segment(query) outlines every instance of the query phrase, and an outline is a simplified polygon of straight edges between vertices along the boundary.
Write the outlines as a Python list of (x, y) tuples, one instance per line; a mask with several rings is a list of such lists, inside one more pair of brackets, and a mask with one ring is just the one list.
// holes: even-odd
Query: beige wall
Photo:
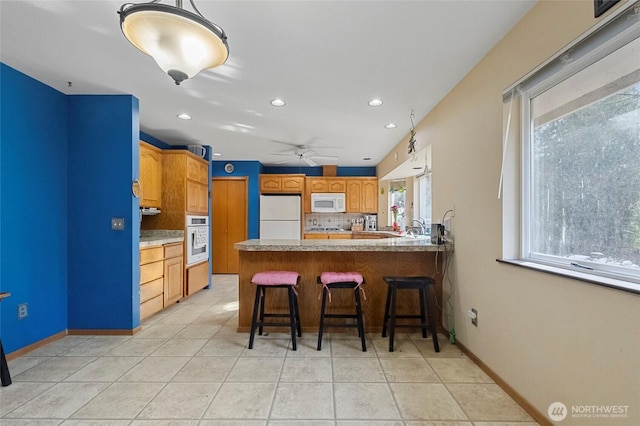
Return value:
[[(495, 262), (502, 254), (503, 204), (497, 197), (502, 152), (503, 112), (502, 91), (597, 23), (593, 16), (593, 0), (574, 1), (540, 1), (437, 106), (417, 127), (417, 150), (432, 144), (433, 214), (435, 219), (455, 205), (455, 254), (450, 273), (455, 285), (454, 302), (455, 331), (459, 340), (531, 404), (546, 415), (550, 402), (561, 401), (571, 409), (571, 405), (629, 405), (628, 417), (624, 419), (566, 419), (561, 425), (640, 425), (640, 296)], [(383, 176), (406, 159), (407, 137), (378, 165), (378, 176)], [(479, 326), (471, 326), (466, 313), (472, 306), (478, 310)], [(514, 187), (513, 176), (508, 184)], [(394, 162), (395, 151), (399, 158)]]

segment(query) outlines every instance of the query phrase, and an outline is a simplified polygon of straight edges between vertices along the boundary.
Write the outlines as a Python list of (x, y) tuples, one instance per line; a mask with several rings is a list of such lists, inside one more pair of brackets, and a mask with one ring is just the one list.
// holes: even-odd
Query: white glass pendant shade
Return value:
[(212, 23), (197, 15), (176, 7), (158, 4), (143, 4), (131, 6), (125, 10), (120, 11), (121, 28), (126, 38), (141, 51), (153, 57), (161, 69), (172, 77), (177, 84), (186, 79), (193, 77), (203, 70), (216, 67), (223, 64), (228, 59), (228, 47), (224, 31)]

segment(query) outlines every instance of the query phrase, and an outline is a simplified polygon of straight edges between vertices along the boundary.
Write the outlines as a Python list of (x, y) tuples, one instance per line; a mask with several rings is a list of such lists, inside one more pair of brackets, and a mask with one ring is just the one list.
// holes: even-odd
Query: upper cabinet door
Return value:
[(162, 151), (159, 149), (140, 140), (139, 149), (139, 158), (140, 180), (142, 192), (140, 202), (140, 207), (152, 207), (161, 208), (162, 194)]

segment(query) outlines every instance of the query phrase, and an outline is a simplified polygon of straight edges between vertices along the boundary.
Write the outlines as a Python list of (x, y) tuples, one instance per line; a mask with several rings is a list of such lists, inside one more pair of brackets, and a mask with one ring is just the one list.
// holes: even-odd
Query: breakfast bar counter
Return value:
[[(437, 311), (435, 317), (441, 322), (442, 288), (442, 269), (450, 250), (449, 245), (432, 245), (429, 239), (402, 237), (398, 238), (341, 240), (263, 240), (255, 239), (236, 243), (233, 247), (239, 251), (239, 309), (238, 332), (249, 332), (256, 288), (251, 282), (252, 275), (261, 271), (285, 270), (298, 272), (301, 277), (298, 295), (302, 332), (317, 333), (320, 315), (320, 302), (318, 298), (322, 286), (316, 283), (317, 276), (326, 271), (347, 272), (360, 272), (366, 280), (364, 287), (366, 300), (363, 300), (363, 312), (366, 332), (380, 333), (382, 329), (387, 288), (382, 276), (431, 276), (436, 280), (435, 291)], [(412, 292), (402, 292), (398, 297), (398, 313), (414, 313), (419, 311), (418, 296)], [(353, 309), (353, 296), (346, 291), (336, 291), (327, 310), (338, 312), (340, 308)], [(286, 291), (270, 294), (266, 308), (284, 313), (288, 310)], [(330, 329), (330, 333), (345, 329)]]

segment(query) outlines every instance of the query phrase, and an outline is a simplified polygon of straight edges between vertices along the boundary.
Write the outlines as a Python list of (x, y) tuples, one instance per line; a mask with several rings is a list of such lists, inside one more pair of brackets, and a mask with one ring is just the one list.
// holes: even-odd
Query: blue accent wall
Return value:
[[(6, 353), (11, 352), (65, 330), (67, 326), (68, 236), (67, 143), (67, 96), (5, 65), (0, 63), (0, 226), (0, 292), (10, 292), (11, 296), (0, 303), (0, 335)], [(17, 304), (28, 303), (28, 318), (17, 320)]]
[(156, 138), (144, 132), (140, 131), (140, 140), (142, 140), (160, 149), (170, 149), (173, 147), (163, 141)]
[[(263, 167), (261, 163), (256, 161), (211, 161), (212, 176), (248, 176), (248, 239), (259, 239), (259, 198), (260, 194), (259, 183), (259, 175), (262, 173)], [(234, 164), (234, 171), (230, 174), (224, 170), (224, 165), (228, 163)], [(212, 197), (217, 196), (213, 192)]]
[[(138, 148), (139, 134), (138, 100), (130, 95), (92, 96), (69, 96), (69, 199), (68, 227), (69, 231), (69, 306), (68, 329), (130, 329), (139, 326), (139, 200), (133, 196), (131, 188), (133, 180), (139, 176)], [(111, 218), (124, 218), (125, 228), (122, 232), (111, 230)]]
[[(317, 177), (322, 176), (322, 167), (286, 167), (264, 166), (262, 174), (304, 174), (311, 177)], [(337, 176), (355, 176), (376, 177), (376, 167), (337, 167)]]

